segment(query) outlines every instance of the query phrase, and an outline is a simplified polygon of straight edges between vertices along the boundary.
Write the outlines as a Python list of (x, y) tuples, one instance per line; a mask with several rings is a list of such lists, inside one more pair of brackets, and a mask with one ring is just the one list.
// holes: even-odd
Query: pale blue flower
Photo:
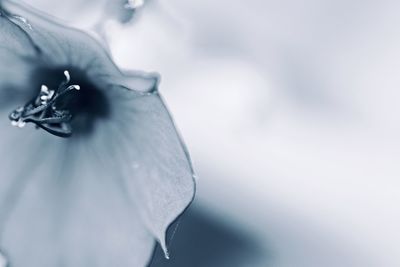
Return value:
[(2, 10), (0, 18), (0, 95), (0, 154), (0, 249), (13, 267), (53, 267), (57, 266), (74, 267), (108, 267), (145, 266), (149, 260), (157, 239), (166, 252), (165, 232), (169, 225), (182, 213), (192, 200), (194, 193), (193, 171), (187, 152), (157, 90), (158, 76), (140, 73), (124, 73), (115, 66), (100, 44), (84, 33), (52, 22), (18, 5), (6, 4), (6, 11)]

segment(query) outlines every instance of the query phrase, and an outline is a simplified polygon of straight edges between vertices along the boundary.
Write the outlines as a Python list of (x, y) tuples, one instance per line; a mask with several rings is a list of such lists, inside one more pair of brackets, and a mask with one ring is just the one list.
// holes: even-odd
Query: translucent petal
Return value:
[[(0, 28), (1, 37), (7, 45), (8, 49), (4, 49), (4, 53), (0, 52), (2, 57), (7, 55), (9, 50), (16, 52), (31, 50), (30, 55), (36, 52), (37, 56), (33, 59), (36, 67), (41, 66), (58, 68), (67, 67), (77, 68), (85, 71), (87, 76), (101, 87), (107, 87), (108, 84), (117, 83), (127, 84), (132, 90), (136, 90), (144, 92), (153, 90), (154, 83), (152, 77), (146, 77), (142, 74), (138, 75), (131, 75), (129, 79), (117, 68), (102, 46), (93, 38), (84, 32), (55, 23), (42, 15), (37, 14), (28, 9), (23, 6), (7, 1), (4, 5), (7, 10), (12, 14), (12, 22), (8, 19), (1, 17), (2, 21), (7, 22), (7, 27)], [(15, 45), (22, 48), (14, 51), (13, 46)], [(137, 79), (139, 75), (141, 78)]]
[[(0, 53), (2, 59), (8, 58), (13, 70), (8, 77), (6, 69), (0, 69), (1, 91), (6, 88), (2, 81), (13, 83), (21, 70), (22, 80), (12, 86), (11, 95), (15, 95), (18, 90), (23, 91), (32, 84), (28, 78), (32, 68), (70, 66), (81, 68), (106, 94), (112, 110), (110, 118), (97, 123), (95, 131), (89, 136), (76, 135), (65, 141), (36, 129), (19, 129), (9, 126), (7, 119), (0, 120), (0, 128), (2, 135), (0, 142), (0, 158), (2, 173), (0, 184), (0, 248), (10, 260), (12, 266), (144, 266), (150, 258), (155, 237), (166, 251), (165, 231), (168, 227), (184, 210), (192, 200), (194, 193), (193, 171), (187, 152), (157, 91), (157, 77), (136, 73), (124, 74), (115, 66), (99, 44), (83, 33), (50, 22), (17, 5), (7, 5), (10, 11), (23, 17), (14, 17), (11, 24), (17, 35), (11, 39), (17, 44), (19, 38), (27, 37), (26, 46), (33, 48), (33, 53), (26, 56), (19, 53)], [(2, 118), (6, 118), (8, 113), (6, 109), (0, 109)], [(0, 94), (0, 101), (6, 97)]]
[(35, 63), (57, 66), (65, 66), (72, 65), (77, 68), (81, 68), (97, 74), (106, 71), (111, 74), (115, 74), (119, 72), (112, 62), (102, 46), (87, 34), (78, 30), (67, 27), (56, 23), (41, 15), (34, 13), (29, 9), (23, 6), (8, 1), (4, 4), (4, 8), (12, 14), (16, 19), (11, 20), (20, 28), (30, 39), (40, 51), (40, 62)]
[(71, 23), (73, 27), (88, 28), (94, 25), (102, 18), (103, 14), (103, 9), (108, 0), (75, 0), (63, 1), (41, 0), (14, 0), (16, 1), (30, 7), (50, 15), (64, 23)]
[(39, 266), (43, 267), (66, 266), (82, 267), (93, 266), (106, 267), (145, 266), (150, 259), (155, 239), (146, 229), (139, 216), (137, 206), (133, 205), (126, 194), (119, 175), (118, 164), (124, 164), (114, 160), (106, 145), (110, 131), (98, 131), (91, 139), (62, 139), (44, 134), (40, 130), (28, 129), (19, 129), (5, 125), (0, 125), (4, 135), (1, 141), (2, 178), (0, 195), (1, 211), (1, 220), (0, 245), (12, 266)]
[[(3, 171), (0, 199), (2, 204), (0, 245), (14, 266), (100, 266), (145, 266), (151, 255), (154, 237), (158, 238), (165, 250), (165, 230), (184, 210), (192, 200), (194, 192), (194, 185), (190, 161), (163, 103), (157, 93), (145, 95), (126, 89), (116, 87), (109, 91), (119, 105), (113, 105), (114, 113), (119, 117), (99, 125), (94, 135), (90, 139), (74, 137), (66, 140), (47, 135), (33, 129), (27, 134), (27, 129), (18, 129), (5, 124), (0, 126), (4, 131), (1, 156)], [(21, 143), (12, 141), (21, 138)]]
[(24, 92), (29, 84), (29, 75), (32, 70), (32, 66), (29, 62), (31, 58), (35, 56), (37, 52), (33, 43), (29, 36), (23, 31), (16, 24), (12, 22), (8, 15), (0, 10), (0, 57), (1, 61), (0, 70), (0, 109), (5, 108), (9, 108), (9, 105), (13, 104), (18, 100), (25, 97)]
[(8, 14), (4, 11), (0, 9), (0, 29), (1, 33), (0, 38), (1, 42), (0, 44), (0, 48), (3, 53), (7, 52), (11, 54), (17, 54), (23, 56), (34, 55), (36, 52), (35, 47), (29, 35), (24, 32), (20, 28), (17, 24), (13, 23), (13, 17)]
[(168, 226), (182, 213), (192, 200), (194, 195), (194, 183), (192, 166), (186, 149), (181, 140), (166, 108), (157, 91), (146, 95), (138, 95), (129, 90), (118, 90), (114, 97), (119, 104), (115, 106), (116, 112), (120, 117), (121, 121), (114, 123), (118, 133), (113, 138), (115, 143), (122, 142), (126, 145), (114, 150), (120, 161), (126, 162), (121, 168), (124, 180), (133, 203), (138, 205), (140, 213), (148, 228), (159, 241), (167, 255), (165, 236), (165, 232)]

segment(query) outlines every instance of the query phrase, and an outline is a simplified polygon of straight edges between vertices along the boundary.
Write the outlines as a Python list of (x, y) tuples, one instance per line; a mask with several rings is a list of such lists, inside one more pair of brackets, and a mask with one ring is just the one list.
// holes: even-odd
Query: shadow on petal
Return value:
[(236, 225), (222, 220), (211, 215), (199, 207), (193, 206), (182, 216), (181, 220), (171, 227), (169, 235), (174, 237), (168, 237), (169, 243), (170, 260), (165, 259), (161, 248), (157, 245), (152, 262), (148, 267), (165, 267), (169, 266), (178, 267), (229, 267), (252, 266), (253, 263), (260, 267), (260, 262), (269, 262), (272, 255), (263, 249), (254, 236), (250, 236)]

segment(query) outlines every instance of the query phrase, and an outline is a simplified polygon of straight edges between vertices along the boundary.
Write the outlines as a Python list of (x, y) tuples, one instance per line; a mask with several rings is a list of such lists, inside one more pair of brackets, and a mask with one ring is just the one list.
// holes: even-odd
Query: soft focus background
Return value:
[(128, 28), (111, 22), (106, 28), (115, 60), (123, 67), (159, 72), (162, 76), (160, 89), (191, 152), (198, 178), (198, 193), (194, 205), (180, 221), (178, 229), (170, 241), (172, 258), (169, 263), (156, 253), (152, 266), (234, 267), (301, 266), (335, 267), (400, 266), (400, 53), (400, 5), (398, 1), (348, 1), (286, 0), (280, 1), (178, 0), (162, 1), (150, 1)]
[(169, 241), (172, 259), (167, 262), (158, 250), (150, 266), (205, 267), (281, 267), (287, 266), (328, 267), (400, 266), (400, 92), (400, 5), (398, 1), (318, 0), (247, 1), (215, 0), (152, 0), (147, 3), (128, 26), (109, 21), (104, 28), (113, 55), (118, 64), (125, 68), (159, 72), (162, 76), (160, 89), (190, 150), (198, 178), (198, 191), (195, 203), (171, 230)]

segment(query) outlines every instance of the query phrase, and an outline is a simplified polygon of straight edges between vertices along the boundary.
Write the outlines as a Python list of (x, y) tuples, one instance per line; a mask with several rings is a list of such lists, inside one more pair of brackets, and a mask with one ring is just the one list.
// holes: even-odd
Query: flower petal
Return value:
[(116, 124), (118, 134), (114, 135), (113, 140), (115, 155), (120, 157), (119, 160), (122, 164), (123, 176), (133, 203), (140, 207), (139, 211), (146, 225), (151, 232), (160, 242), (167, 256), (165, 233), (169, 225), (183, 212), (193, 199), (195, 187), (193, 171), (187, 151), (180, 138), (169, 114), (157, 91), (146, 95), (139, 95), (130, 90), (118, 90), (114, 97), (119, 104), (115, 113), (120, 115), (121, 121)]
[(30, 57), (35, 56), (37, 52), (33, 43), (29, 36), (19, 28), (19, 26), (12, 22), (10, 17), (0, 9), (0, 56), (1, 60), (0, 71), (0, 109), (5, 108), (9, 108), (10, 105), (14, 105), (17, 99), (25, 96), (22, 91), (24, 91), (29, 83), (29, 75), (32, 70), (30, 64), (27, 64)]
[(58, 24), (41, 15), (35, 13), (31, 10), (25, 7), (15, 3), (6, 1), (4, 5), (6, 10), (13, 14), (12, 18), (15, 25), (20, 28), (22, 33), (29, 37), (40, 52), (39, 63), (56, 67), (59, 66), (67, 66), (71, 65), (77, 68), (81, 68), (85, 70), (100, 72), (119, 73), (118, 68), (112, 62), (102, 46), (87, 34), (81, 31)]
[(19, 3), (23, 3), (23, 5), (41, 12), (51, 15), (52, 17), (61, 21), (64, 23), (68, 23), (75, 27), (84, 28), (88, 28), (92, 26), (98, 22), (103, 16), (103, 9), (105, 5), (109, 0), (75, 0), (63, 1), (41, 0), (18, 0)]
[[(121, 83), (124, 78), (126, 85), (134, 90), (146, 92), (153, 90), (154, 86), (153, 76), (146, 79), (143, 73), (136, 72), (136, 75), (125, 76), (113, 62), (102, 46), (93, 38), (84, 32), (58, 24), (43, 16), (35, 13), (18, 4), (6, 0), (4, 8), (16, 15), (10, 16), (11, 20), (4, 17), (0, 17), (3, 25), (7, 23), (6, 27), (0, 28), (1, 38), (5, 45), (4, 53), (0, 52), (0, 56), (7, 56), (7, 50), (14, 51), (14, 46), (17, 48), (14, 52), (21, 56), (23, 51), (30, 52), (29, 55), (36, 53), (36, 57), (33, 63), (37, 66), (41, 66), (58, 68), (63, 67), (67, 68), (70, 67), (83, 70), (86, 74), (93, 82), (98, 84), (100, 88), (116, 82)], [(30, 75), (25, 75), (22, 77), (27, 77)], [(5, 75), (2, 77), (9, 77)]]
[[(35, 131), (26, 136), (27, 131), (1, 125), (4, 130), (5, 136), (1, 145), (3, 153), (13, 147), (13, 158), (9, 153), (1, 155), (5, 167), (0, 196), (7, 198), (0, 198), (9, 214), (2, 214), (2, 229), (0, 244), (14, 266), (58, 266), (62, 263), (68, 266), (145, 266), (151, 255), (154, 235), (159, 240), (165, 250), (165, 231), (170, 224), (187, 206), (193, 198), (194, 186), (190, 161), (164, 105), (157, 92), (146, 95), (130, 90), (117, 87), (108, 91), (119, 105), (113, 105), (113, 114), (119, 114), (120, 120), (112, 120), (99, 125), (94, 135), (89, 141), (85, 139), (72, 139), (64, 140)], [(20, 138), (25, 141), (15, 146), (13, 137)], [(15, 169), (15, 161), (21, 162), (21, 168)], [(13, 203), (12, 207), (6, 207)]]
[(62, 1), (55, 2), (51, 0), (33, 0), (25, 1), (19, 0), (19, 2), (24, 2), (25, 7), (26, 6), (30, 5), (31, 7), (51, 15), (60, 20), (78, 28), (85, 29), (89, 29), (110, 19), (115, 20), (121, 23), (127, 23), (132, 19), (137, 8), (141, 7), (145, 2), (142, 0), (93, 0), (89, 1), (85, 0), (76, 0)]
[(5, 50), (12, 54), (26, 55), (24, 56), (31, 55), (35, 55), (36, 51), (35, 47), (30, 38), (18, 25), (12, 22), (12, 19), (19, 19), (7, 14), (5, 10), (0, 9), (0, 18), (1, 42), (0, 47), (3, 52)]
[[(135, 74), (125, 75), (115, 66), (99, 44), (83, 33), (51, 23), (18, 6), (11, 5), (10, 11), (22, 14), (24, 19), (12, 19), (22, 37), (26, 35), (39, 54), (36, 64), (51, 67), (70, 65), (84, 69), (104, 90), (112, 105), (112, 117), (99, 123), (90, 138), (77, 135), (65, 141), (33, 129), (22, 130), (9, 127), (6, 120), (1, 121), (0, 126), (4, 138), (0, 140), (2, 169), (0, 203), (4, 203), (0, 216), (0, 245), (14, 266), (98, 266), (144, 266), (150, 257), (155, 237), (166, 251), (165, 233), (168, 226), (180, 215), (193, 199), (194, 191), (193, 172), (188, 154), (156, 89), (157, 78)], [(5, 111), (0, 110), (4, 119), (7, 115)], [(0, 71), (1, 76), (7, 74)], [(2, 80), (10, 80), (2, 76)], [(2, 58), (7, 53), (1, 53)]]
[[(150, 258), (154, 244), (154, 239), (143, 224), (137, 210), (130, 202), (118, 177), (118, 171), (114, 168), (117, 164), (102, 143), (107, 142), (109, 131), (98, 132), (92, 139), (62, 139), (33, 130), (12, 128), (2, 122), (1, 129), (6, 135), (1, 140), (1, 149), (2, 173), (0, 203), (2, 204), (0, 241), (1, 247), (13, 267), (23, 266), (44, 267), (65, 266), (84, 267), (91, 266), (108, 267), (145, 266)], [(14, 137), (22, 139), (16, 143)]]

